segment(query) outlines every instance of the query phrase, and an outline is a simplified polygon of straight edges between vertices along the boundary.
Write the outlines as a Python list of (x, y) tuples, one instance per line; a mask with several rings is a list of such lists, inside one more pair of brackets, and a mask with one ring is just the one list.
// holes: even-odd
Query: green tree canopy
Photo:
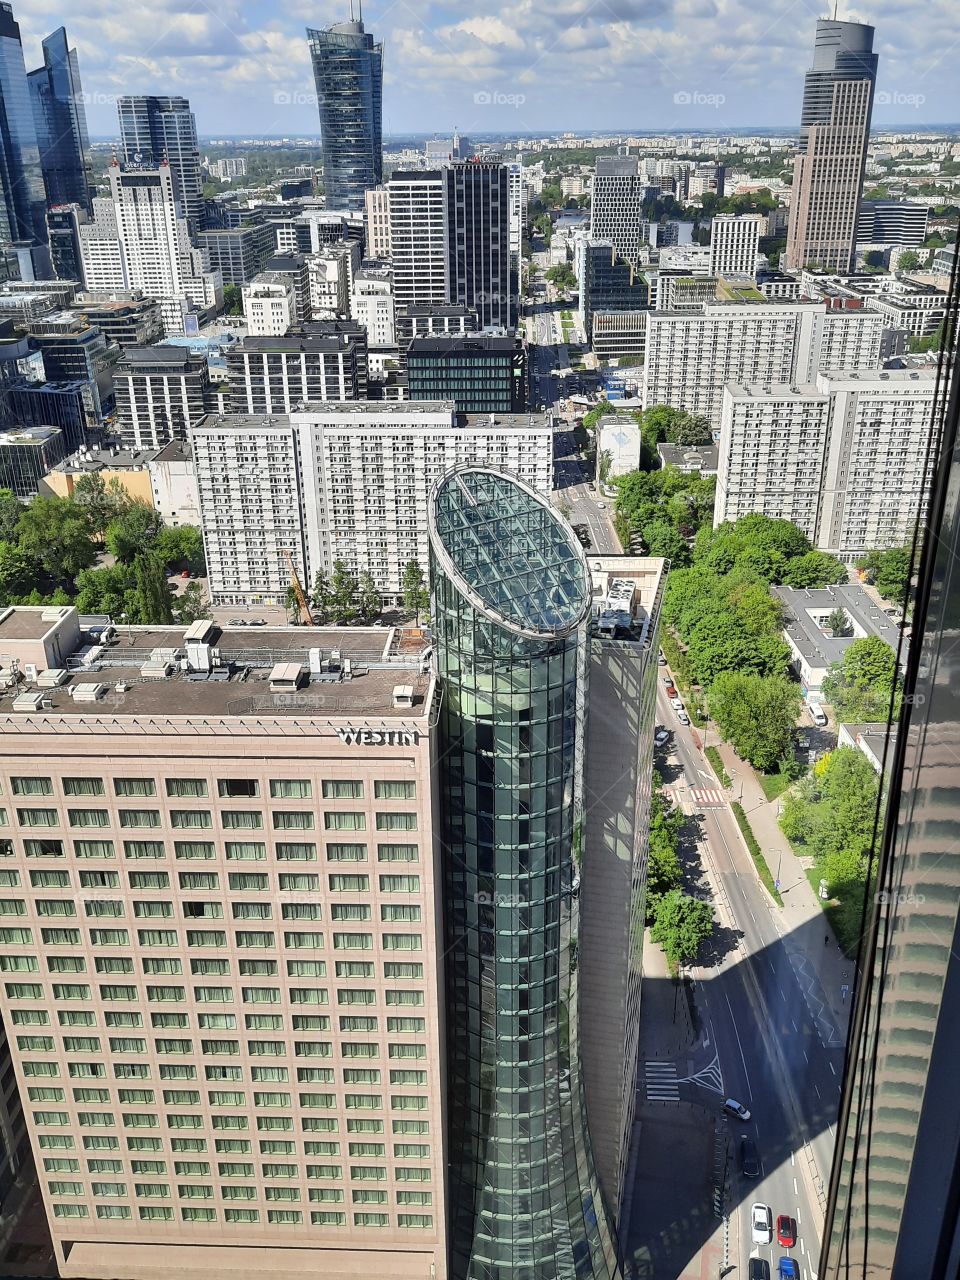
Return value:
[(184, 592), (172, 601), (172, 608), (182, 624), (187, 625), (195, 621), (209, 618), (211, 609), (209, 598), (200, 583), (194, 581), (187, 584)]
[(24, 595), (32, 590), (36, 581), (36, 565), (20, 548), (17, 544), (6, 541), (0, 541), (0, 606), (4, 607), (17, 597)]
[(102, 539), (109, 524), (131, 505), (131, 500), (115, 476), (108, 485), (98, 472), (83, 474), (74, 485), (72, 501), (86, 512), (91, 534), (98, 539)]
[(235, 284), (229, 283), (224, 285), (223, 294), (224, 314), (228, 316), (240, 316), (244, 315), (243, 306), (242, 288)]
[(360, 574), (358, 588), (358, 608), (360, 616), (365, 620), (369, 620), (379, 617), (383, 607), (381, 594), (372, 576), (367, 570)]
[(798, 686), (782, 676), (766, 677), (731, 671), (721, 674), (710, 688), (708, 699), (710, 714), (721, 732), (741, 757), (762, 771), (769, 771), (791, 755), (793, 729), (801, 709), (802, 698)]
[(901, 682), (893, 649), (878, 636), (867, 636), (853, 641), (845, 651), (840, 662), (833, 664), (822, 686), (824, 698), (833, 705), (838, 720), (858, 722), (886, 722), (890, 711), (891, 694), (894, 694), (894, 715), (899, 714)]
[(15, 544), (18, 540), (19, 525), (25, 508), (12, 490), (0, 488), (0, 541)]
[(405, 566), (402, 583), (404, 606), (407, 611), (415, 614), (418, 624), (421, 613), (429, 609), (429, 591), (425, 582), (423, 571), (418, 561), (411, 559)]
[(920, 265), (920, 256), (913, 250), (907, 249), (899, 255), (897, 266), (898, 270), (907, 271), (915, 271)]
[(546, 277), (557, 289), (568, 290), (576, 288), (577, 284), (577, 278), (569, 264), (563, 263), (546, 270)]
[(131, 564), (137, 556), (154, 549), (163, 528), (162, 519), (152, 507), (140, 502), (132, 504), (113, 519), (106, 530), (105, 541), (108, 549), (118, 560)]
[(709, 902), (683, 894), (678, 888), (664, 895), (659, 905), (651, 932), (651, 939), (663, 947), (671, 972), (676, 973), (681, 964), (692, 964), (696, 959), (703, 943), (712, 936), (714, 925), (713, 908)]
[(870, 552), (859, 561), (857, 567), (862, 570), (884, 598), (902, 607), (907, 599), (912, 570), (911, 551), (909, 547), (895, 547), (884, 550), (875, 550)]
[(198, 576), (202, 576), (206, 569), (202, 534), (198, 528), (188, 525), (163, 527), (156, 537), (154, 548), (165, 566), (176, 568), (184, 568)]
[(330, 616), (332, 621), (340, 623), (348, 621), (357, 616), (357, 606), (356, 599), (358, 588), (358, 582), (349, 571), (343, 561), (337, 560), (334, 564), (330, 587)]
[(49, 576), (58, 582), (66, 582), (91, 565), (96, 557), (96, 550), (91, 540), (88, 520), (83, 510), (67, 498), (37, 496), (23, 510), (19, 526), (19, 544), (21, 552), (38, 563)]
[(800, 589), (819, 588), (848, 581), (847, 567), (837, 558), (827, 553), (817, 550), (812, 550), (801, 555), (788, 559), (782, 574), (782, 580), (785, 585)]

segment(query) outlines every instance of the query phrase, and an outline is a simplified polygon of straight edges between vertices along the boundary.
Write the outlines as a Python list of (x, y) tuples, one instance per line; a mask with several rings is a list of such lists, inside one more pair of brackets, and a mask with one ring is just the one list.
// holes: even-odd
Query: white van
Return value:
[(825, 727), (828, 722), (827, 717), (821, 705), (814, 703), (808, 705), (809, 714), (812, 721), (817, 727)]

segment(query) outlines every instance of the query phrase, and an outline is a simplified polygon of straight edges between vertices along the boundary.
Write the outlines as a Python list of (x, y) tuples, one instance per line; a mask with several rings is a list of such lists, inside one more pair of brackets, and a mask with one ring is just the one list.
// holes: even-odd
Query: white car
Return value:
[(684, 710), (684, 705), (681, 698), (675, 697), (671, 699), (671, 705), (675, 710), (679, 711)]
[(683, 710), (677, 712), (677, 718), (679, 723), (684, 726), (690, 726), (690, 720), (688, 714)]
[(605, 510), (607, 505), (603, 502), (599, 502), (596, 504), (597, 508), (601, 510)]
[(664, 728), (658, 727), (654, 735), (654, 740), (656, 745), (661, 746), (667, 743), (670, 738), (670, 733)]
[(752, 1243), (759, 1245), (769, 1245), (772, 1241), (772, 1212), (769, 1205), (757, 1202), (751, 1206)]

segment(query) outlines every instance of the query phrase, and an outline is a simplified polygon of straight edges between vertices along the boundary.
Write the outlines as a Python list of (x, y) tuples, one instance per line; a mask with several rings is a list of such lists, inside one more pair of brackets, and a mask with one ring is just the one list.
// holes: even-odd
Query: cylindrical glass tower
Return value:
[(598, 1189), (586, 1119), (578, 1056), (577, 951), (582, 729), (590, 580), (583, 552), (567, 525), (543, 498), (513, 477), (484, 467), (469, 466), (449, 474), (435, 488), (430, 505), (433, 606), (437, 668), (442, 692), (439, 741), (445, 874), (451, 1250), (453, 1280), (609, 1280), (617, 1274), (614, 1242)]

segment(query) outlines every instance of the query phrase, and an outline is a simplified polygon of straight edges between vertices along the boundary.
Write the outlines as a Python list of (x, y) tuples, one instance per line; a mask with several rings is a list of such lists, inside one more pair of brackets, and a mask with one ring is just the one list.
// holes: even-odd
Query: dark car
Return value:
[[(747, 1178), (756, 1178), (760, 1176), (760, 1165), (756, 1146), (750, 1138), (742, 1136), (740, 1146), (740, 1162), (742, 1175)], [(778, 1231), (780, 1220), (778, 1220)]]
[(754, 1257), (749, 1259), (748, 1265), (747, 1280), (770, 1280), (771, 1275), (769, 1262), (761, 1258)]
[(781, 1215), (777, 1217), (776, 1230), (777, 1241), (780, 1246), (787, 1248), (795, 1247), (796, 1241), (796, 1225), (793, 1219), (788, 1215)]

